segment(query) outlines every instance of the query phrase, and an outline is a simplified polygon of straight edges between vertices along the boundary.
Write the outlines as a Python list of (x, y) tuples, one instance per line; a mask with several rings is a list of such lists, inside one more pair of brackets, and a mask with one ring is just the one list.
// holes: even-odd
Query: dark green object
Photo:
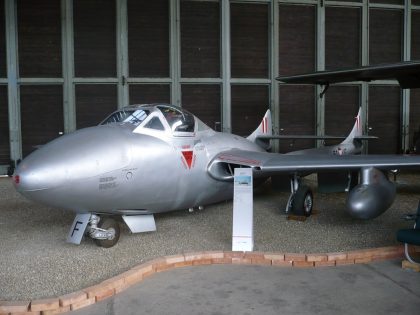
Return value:
[(397, 240), (401, 242), (406, 243), (413, 245), (420, 245), (420, 229), (402, 229), (397, 232)]
[(420, 246), (420, 200), (419, 202), (416, 214), (407, 214), (405, 217), (406, 220), (414, 220), (415, 222), (413, 229), (402, 229), (397, 232), (397, 240), (401, 242), (405, 243), (405, 255), (408, 261), (412, 262), (410, 263), (420, 264), (420, 263), (410, 256), (408, 248), (408, 245)]

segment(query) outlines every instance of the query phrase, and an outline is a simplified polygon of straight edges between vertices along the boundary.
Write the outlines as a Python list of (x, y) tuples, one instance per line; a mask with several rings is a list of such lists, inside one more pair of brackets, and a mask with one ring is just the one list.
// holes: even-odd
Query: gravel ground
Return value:
[[(156, 216), (157, 232), (130, 235), (128, 229), (123, 225), (120, 241), (115, 247), (108, 249), (97, 247), (91, 239), (86, 239), (78, 246), (65, 243), (65, 239), (73, 219), (74, 214), (32, 203), (16, 193), (9, 178), (0, 178), (0, 274), (0, 300), (24, 300), (57, 296), (75, 291), (98, 283), (103, 280), (127, 270), (136, 265), (155, 257), (191, 251), (212, 250), (231, 250), (232, 202), (226, 202), (206, 207), (204, 211), (198, 211), (191, 214), (187, 211), (177, 211)], [(289, 195), (285, 192), (273, 192), (267, 184), (255, 191), (254, 199), (254, 250), (305, 253), (332, 252), (391, 245), (397, 244), (395, 233), (399, 228), (407, 227), (411, 225), (400, 218), (405, 213), (415, 211), (420, 195), (420, 174), (403, 174), (398, 177), (398, 194), (392, 208), (374, 220), (362, 221), (351, 218), (345, 212), (345, 193), (315, 194), (315, 209), (318, 213), (304, 222), (288, 220), (279, 208), (283, 209)]]

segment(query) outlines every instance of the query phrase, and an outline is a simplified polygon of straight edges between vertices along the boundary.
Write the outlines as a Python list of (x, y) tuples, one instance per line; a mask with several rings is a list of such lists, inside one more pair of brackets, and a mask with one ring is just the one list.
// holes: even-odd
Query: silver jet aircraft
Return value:
[(373, 218), (385, 211), (393, 202), (395, 195), (395, 186), (387, 180), (386, 171), (394, 169), (420, 168), (420, 156), (378, 155), (352, 155), (361, 151), (360, 111), (357, 116), (355, 125), (349, 136), (342, 143), (331, 147), (299, 151), (284, 155), (265, 151), (269, 148), (267, 139), (279, 137), (272, 134), (270, 110), (266, 113), (260, 125), (248, 138), (214, 131), (189, 112), (179, 107), (163, 104), (147, 104), (126, 107), (113, 113), (98, 126), (82, 129), (58, 138), (36, 150), (24, 159), (15, 170), (14, 183), (17, 190), (29, 199), (51, 206), (77, 212), (76, 217), (70, 230), (68, 241), (79, 244), (84, 234), (94, 238), (99, 246), (110, 247), (116, 244), (120, 235), (119, 225), (111, 216), (120, 215), (133, 233), (156, 230), (153, 214), (183, 209), (191, 209), (233, 198), (233, 168), (242, 167), (252, 168), (256, 182), (281, 173), (290, 175), (291, 193), (286, 210), (297, 214), (309, 216), (312, 210), (313, 196), (309, 188), (301, 183), (300, 177), (315, 172), (343, 170), (360, 173), (360, 183), (349, 190), (347, 202), (349, 213), (358, 218)]

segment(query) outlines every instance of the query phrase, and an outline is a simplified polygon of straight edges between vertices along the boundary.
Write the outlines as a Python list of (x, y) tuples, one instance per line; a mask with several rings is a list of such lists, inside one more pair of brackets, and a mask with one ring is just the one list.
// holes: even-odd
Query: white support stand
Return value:
[(232, 245), (232, 251), (253, 251), (254, 240), (253, 237), (253, 186), (252, 169), (248, 168), (235, 168), (234, 173), (234, 188), (233, 211), (233, 222)]

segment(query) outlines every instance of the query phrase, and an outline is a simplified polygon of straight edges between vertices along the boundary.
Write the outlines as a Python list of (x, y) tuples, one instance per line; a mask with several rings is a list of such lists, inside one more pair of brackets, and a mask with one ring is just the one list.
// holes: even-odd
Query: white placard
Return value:
[(234, 187), (233, 210), (233, 222), (232, 245), (232, 251), (252, 251), (254, 243), (253, 236), (253, 187), (252, 168), (235, 168), (234, 173)]
[(91, 213), (80, 213), (78, 214), (77, 214), (74, 220), (71, 228), (67, 237), (67, 242), (79, 245), (82, 239), (85, 232), (91, 216)]

